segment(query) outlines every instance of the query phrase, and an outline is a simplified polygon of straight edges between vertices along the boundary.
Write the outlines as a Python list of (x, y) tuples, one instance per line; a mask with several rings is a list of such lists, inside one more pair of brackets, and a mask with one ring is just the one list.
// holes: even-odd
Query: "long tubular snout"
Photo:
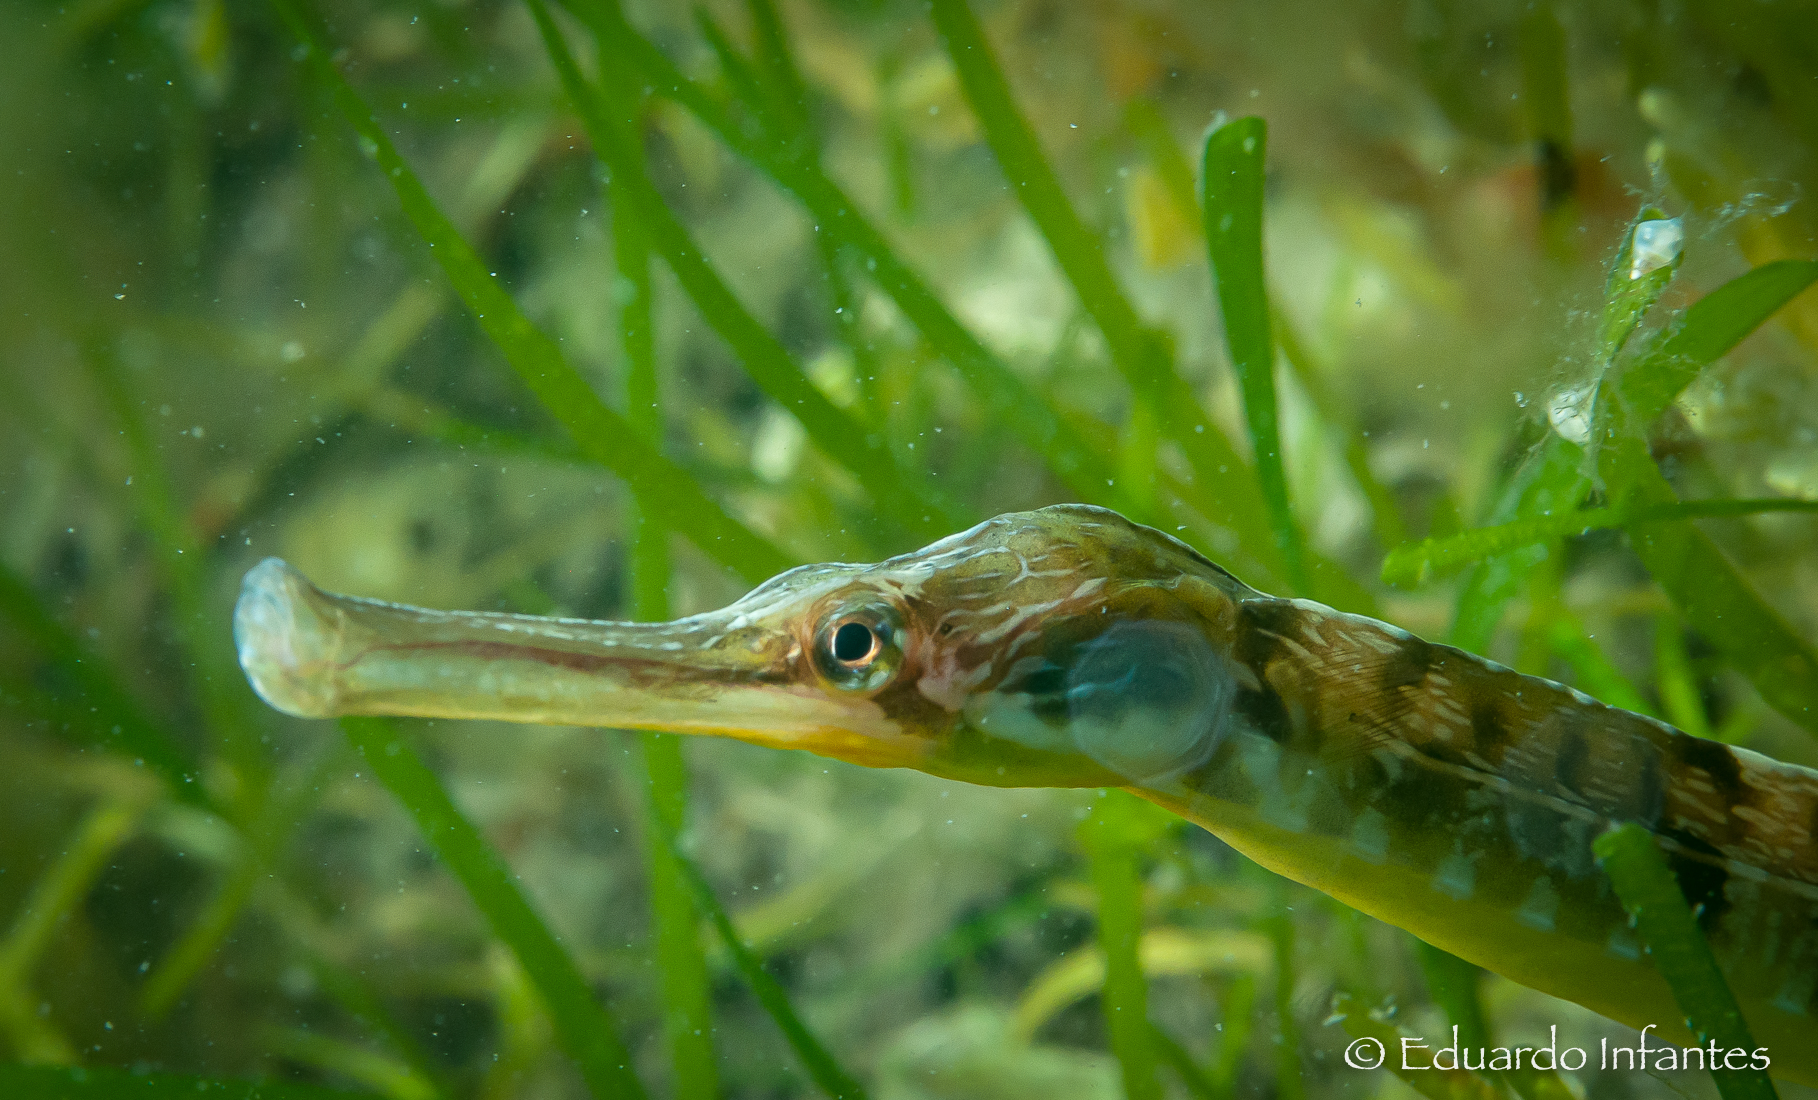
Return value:
[(553, 724), (600, 725), (726, 734), (769, 743), (816, 748), (803, 740), (828, 726), (850, 724), (821, 694), (793, 682), (788, 631), (773, 625), (740, 623), (734, 630), (723, 613), (659, 624), (547, 619), (509, 614), (435, 611), (335, 595), (320, 590), (281, 560), (271, 557), (247, 573), (236, 609), (234, 629), (240, 662), (258, 694), (280, 711), (304, 717), (370, 714), (492, 719)]

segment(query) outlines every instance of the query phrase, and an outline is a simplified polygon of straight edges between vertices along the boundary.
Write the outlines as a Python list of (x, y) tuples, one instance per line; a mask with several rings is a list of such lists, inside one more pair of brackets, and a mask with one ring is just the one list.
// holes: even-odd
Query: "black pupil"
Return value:
[(848, 622), (837, 628), (833, 636), (831, 648), (833, 656), (841, 662), (850, 663), (862, 660), (871, 653), (873, 646), (873, 635), (870, 628), (859, 622)]

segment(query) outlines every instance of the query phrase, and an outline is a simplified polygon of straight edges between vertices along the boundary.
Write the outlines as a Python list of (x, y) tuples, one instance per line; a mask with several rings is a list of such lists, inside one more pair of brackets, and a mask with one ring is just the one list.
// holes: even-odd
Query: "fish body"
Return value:
[(323, 594), (275, 559), (249, 573), (235, 623), (242, 664), (265, 699), (298, 715), (382, 713), (648, 728), (719, 735), (998, 786), (1123, 787), (1203, 826), (1257, 862), (1511, 979), (1631, 1024), (1693, 1041), (1592, 853), (1592, 841), (1611, 826), (1634, 821), (1654, 833), (1777, 1075), (1818, 1085), (1818, 773), (1703, 739), (1378, 621), (1255, 591), (1181, 542), (1101, 508), (1067, 505), (998, 517), (916, 552), (873, 565), (811, 565), (780, 575), (725, 609), (666, 624), (605, 623), (415, 609)]

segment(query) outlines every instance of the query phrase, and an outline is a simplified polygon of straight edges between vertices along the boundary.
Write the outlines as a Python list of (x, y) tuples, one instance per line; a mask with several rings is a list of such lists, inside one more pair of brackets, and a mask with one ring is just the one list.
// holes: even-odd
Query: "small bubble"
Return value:
[(1637, 225), (1633, 235), (1630, 276), (1632, 281), (1676, 262), (1683, 252), (1684, 234), (1682, 221), (1676, 218), (1644, 221)]

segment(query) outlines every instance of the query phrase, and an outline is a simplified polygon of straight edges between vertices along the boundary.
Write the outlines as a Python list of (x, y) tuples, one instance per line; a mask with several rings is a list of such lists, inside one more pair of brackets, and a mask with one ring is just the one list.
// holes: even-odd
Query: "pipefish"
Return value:
[(385, 714), (639, 728), (712, 735), (995, 786), (1122, 787), (1204, 827), (1260, 864), (1522, 984), (1689, 1042), (1668, 988), (1640, 947), (1591, 847), (1611, 824), (1636, 821), (1654, 833), (1777, 1075), (1818, 1085), (1818, 773), (1705, 739), (1372, 619), (1255, 591), (1180, 541), (1099, 507), (1064, 505), (1002, 516), (879, 565), (816, 564), (784, 572), (724, 609), (658, 625), (426, 610), (324, 593), (276, 558), (248, 573), (234, 618), (240, 662), (262, 698), (291, 715)]

